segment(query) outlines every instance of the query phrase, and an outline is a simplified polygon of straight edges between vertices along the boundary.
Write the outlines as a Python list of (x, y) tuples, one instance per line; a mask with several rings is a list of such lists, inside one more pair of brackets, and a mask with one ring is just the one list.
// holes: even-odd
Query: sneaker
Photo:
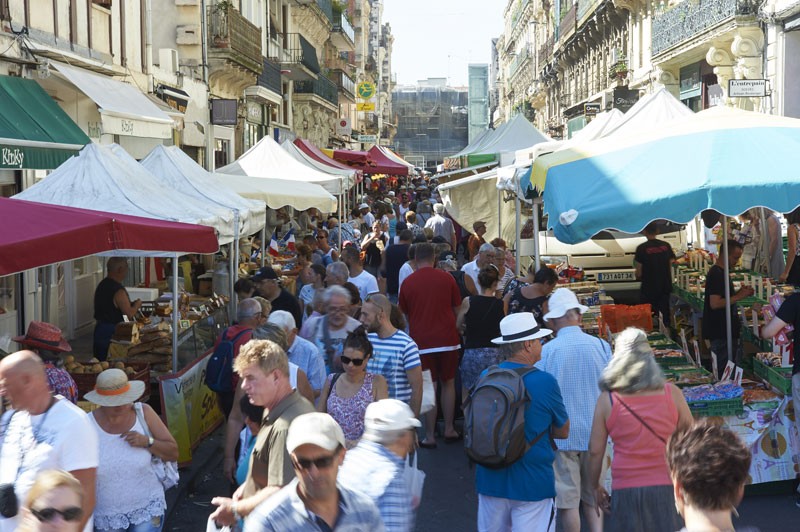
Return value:
[(795, 496), (795, 504), (799, 509), (800, 507), (800, 495), (796, 495), (798, 496)]

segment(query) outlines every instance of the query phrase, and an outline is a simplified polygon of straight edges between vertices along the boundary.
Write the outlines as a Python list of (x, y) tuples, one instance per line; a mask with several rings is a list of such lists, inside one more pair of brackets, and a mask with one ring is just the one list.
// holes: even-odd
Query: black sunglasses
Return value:
[(349, 364), (351, 363), (355, 366), (361, 366), (365, 360), (364, 358), (356, 359), (351, 358), (343, 355), (341, 355), (340, 359), (343, 365)]
[(315, 237), (318, 239), (325, 239), (328, 237), (324, 236), (320, 235), (320, 236)]
[(331, 466), (336, 456), (336, 454), (314, 459), (299, 458), (295, 457), (293, 459), (296, 467), (301, 470), (309, 470), (312, 464), (319, 470), (327, 468)]
[(61, 515), (64, 521), (71, 522), (79, 521), (83, 514), (83, 510), (79, 507), (69, 507), (63, 510), (55, 509), (57, 508), (47, 507), (49, 508), (37, 509), (31, 509), (31, 512), (38, 521), (43, 522), (49, 522), (55, 519), (56, 515)]

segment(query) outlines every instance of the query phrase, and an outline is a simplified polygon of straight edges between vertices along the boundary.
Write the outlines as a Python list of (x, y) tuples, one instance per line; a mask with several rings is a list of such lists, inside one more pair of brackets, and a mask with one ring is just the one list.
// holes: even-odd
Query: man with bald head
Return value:
[(406, 402), (411, 408), (415, 416), (419, 416), (422, 393), (422, 372), (418, 346), (406, 333), (394, 327), (390, 320), (392, 305), (384, 294), (371, 294), (362, 307), (360, 319), (367, 330), (369, 339), (373, 347), (373, 354), (368, 361), (367, 372), (383, 375), (388, 384), (390, 398)]
[[(33, 351), (18, 351), (0, 361), (0, 395), (9, 401), (12, 409), (0, 418), (0, 484), (11, 484), (20, 507), (38, 474), (44, 470), (56, 469), (70, 472), (81, 483), (84, 493), (82, 508), (81, 529), (88, 532), (93, 529), (92, 514), (95, 502), (96, 471), (99, 452), (97, 434), (85, 413), (63, 397), (51, 394), (43, 363)], [(0, 532), (9, 532), (17, 530), (20, 524), (18, 514), (11, 517), (0, 517)]]

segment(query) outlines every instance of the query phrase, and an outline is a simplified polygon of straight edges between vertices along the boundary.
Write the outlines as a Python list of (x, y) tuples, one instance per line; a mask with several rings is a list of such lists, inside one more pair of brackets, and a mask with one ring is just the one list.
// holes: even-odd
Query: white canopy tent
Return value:
[(274, 178), (318, 184), (334, 195), (340, 195), (346, 193), (355, 181), (352, 176), (338, 175), (328, 172), (323, 172), (307, 166), (295, 159), (275, 141), (267, 135), (234, 162), (224, 167), (217, 169), (217, 173), (264, 178)]

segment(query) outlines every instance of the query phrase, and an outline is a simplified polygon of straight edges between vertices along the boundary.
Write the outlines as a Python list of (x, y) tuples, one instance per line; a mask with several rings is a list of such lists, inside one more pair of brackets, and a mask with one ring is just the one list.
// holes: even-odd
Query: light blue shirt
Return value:
[[(258, 505), (245, 521), (244, 532), (315, 532), (332, 529), (326, 525), (321, 527), (320, 518), (307, 509), (298, 494), (298, 479), (296, 478), (277, 493)], [(332, 530), (339, 532), (384, 532), (385, 528), (375, 504), (365, 495), (350, 490), (339, 485), (339, 514)]]
[(556, 338), (543, 345), (541, 360), (536, 364), (537, 368), (550, 374), (558, 381), (570, 423), (569, 438), (554, 440), (560, 451), (588, 451), (590, 435), (595, 407), (600, 393), (598, 382), (602, 372), (611, 359), (611, 349), (607, 342), (585, 333), (577, 326), (570, 326), (558, 330)]
[(412, 495), (404, 477), (405, 464), (404, 460), (378, 443), (362, 439), (355, 448), (346, 453), (344, 462), (339, 472), (337, 479), (342, 485), (362, 493), (374, 501), (384, 522), (387, 532), (411, 532), (414, 527), (415, 512), (412, 506)]
[(306, 374), (313, 390), (320, 391), (324, 384), (326, 376), (325, 369), (325, 364), (321, 354), (315, 344), (297, 335), (287, 354), (289, 361), (300, 367)]

